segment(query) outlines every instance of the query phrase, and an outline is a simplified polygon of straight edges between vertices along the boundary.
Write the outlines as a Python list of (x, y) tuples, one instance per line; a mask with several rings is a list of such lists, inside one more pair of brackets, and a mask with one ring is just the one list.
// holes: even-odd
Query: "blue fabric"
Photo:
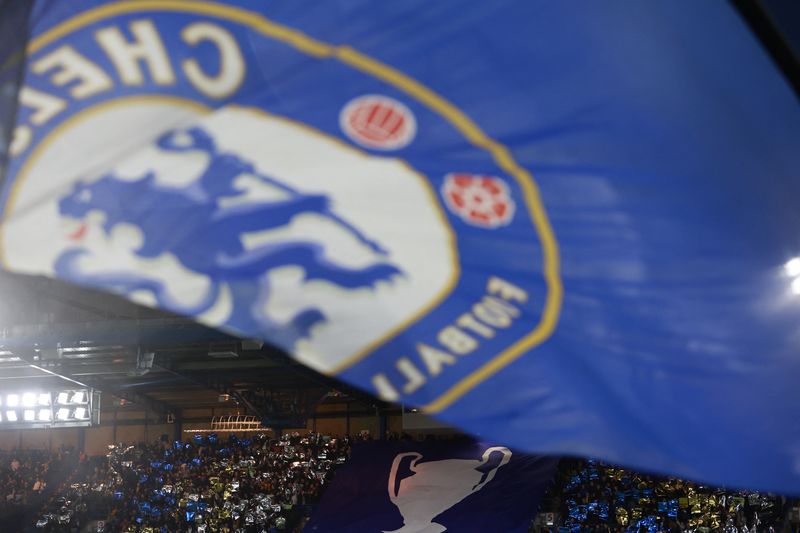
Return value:
[[(174, 299), (175, 282), (154, 279), (148, 267), (99, 273), (82, 271), (87, 248), (59, 241), (53, 229), (51, 248), (65, 251), (45, 265), (36, 263), (33, 250), (3, 242), (6, 268), (50, 275), (134, 297), (146, 292), (155, 305), (209, 322), (207, 310), (226, 293), (232, 301), (228, 314), (212, 325), (279, 344), (309, 364), (389, 400), (421, 406), (454, 425), (529, 451), (596, 456), (614, 463), (721, 484), (800, 493), (800, 405), (799, 302), (783, 264), (800, 253), (800, 149), (800, 113), (795, 96), (733, 9), (721, 2), (574, 5), (542, 1), (473, 3), (445, 2), (271, 2), (262, 6), (242, 1), (227, 4), (257, 11), (235, 19), (196, 4), (150, 12), (155, 3), (88, 19), (45, 42), (30, 55), (30, 64), (67, 42), (112, 77), (113, 89), (77, 100), (45, 74), (27, 73), (26, 86), (63, 98), (68, 107), (42, 125), (34, 123), (34, 109), (21, 106), (17, 123), (32, 127), (31, 145), (11, 161), (3, 195), (5, 229), (33, 237), (44, 216), (12, 211), (10, 191), (35, 148), (71, 117), (123, 96), (178, 96), (218, 110), (231, 103), (281, 116), (378, 160), (396, 158), (425, 178), (443, 214), (438, 223), (453, 235), (456, 276), (442, 296), (341, 365), (326, 365), (325, 350), (302, 352), (305, 341), (338, 320), (318, 302), (281, 321), (262, 312), (272, 293), (265, 275), (286, 267), (303, 269), (305, 286), (328, 284), (343, 300), (428, 276), (394, 260), (392, 251), (423, 210), (418, 204), (402, 205), (405, 214), (383, 238), (373, 236), (402, 195), (379, 201), (365, 195), (357, 209), (341, 213), (328, 195), (281, 182), (240, 153), (227, 153), (205, 124), (158, 132), (150, 147), (172, 157), (182, 154), (181, 135), (191, 137), (191, 149), (214, 163), (196, 182), (166, 189), (155, 175), (133, 182), (114, 171), (116, 161), (92, 170), (96, 182), (41, 192), (37, 197), (62, 217), (85, 221), (91, 211), (104, 213), (108, 239), (116, 226), (139, 227), (145, 237), (137, 265), (168, 254), (209, 284), (208, 297), (187, 303)], [(153, 21), (177, 74), (174, 83), (156, 83), (147, 72), (139, 84), (125, 83), (95, 39), (95, 31), (116, 24), (130, 40), (129, 24), (142, 18)], [(283, 227), (300, 216), (315, 216), (346, 233), (377, 257), (372, 265), (344, 268), (327, 260), (324, 241), (244, 250), (240, 235), (248, 230)], [(220, 99), (198, 92), (178, 67), (195, 58), (209, 76), (220, 70), (219, 55), (213, 45), (186, 46), (180, 30), (198, 20), (214, 23), (235, 37), (248, 71), (237, 91)], [(389, 98), (396, 112), (415, 117), (416, 130), (399, 145), (376, 147), (344, 130), (339, 118), (346, 104), (367, 93)], [(247, 199), (234, 180), (245, 168), (292, 199), (259, 211), (210, 214), (221, 198)], [(42, 36), (78, 12), (93, 14), (104, 2), (36, 4), (33, 36)], [(461, 206), (476, 189), (493, 203), (494, 214)], [(390, 302), (383, 313), (351, 311), (355, 321), (398, 320)], [(107, 132), (109, 147), (124, 140), (125, 126)], [(359, 209), (374, 217), (375, 225), (352, 223)], [(426, 251), (425, 233), (410, 236)]]
[[(339, 469), (304, 530), (309, 532), (422, 531), (422, 525), (433, 523), (445, 527), (447, 531), (482, 531), (527, 532), (539, 506), (539, 502), (558, 464), (555, 459), (528, 455), (490, 444), (465, 441), (421, 442), (375, 442), (355, 444), (351, 459)], [(461, 472), (476, 471), (470, 482), (463, 486), (453, 482)], [(418, 476), (425, 479), (409, 489), (402, 481), (411, 481)], [(389, 492), (392, 478), (394, 482), (394, 504)], [(446, 504), (457, 499), (456, 493), (465, 496), (450, 507)], [(503, 463), (503, 454), (508, 454), (507, 462)], [(445, 462), (451, 462), (453, 469), (448, 468)], [(483, 467), (481, 461), (487, 455)]]

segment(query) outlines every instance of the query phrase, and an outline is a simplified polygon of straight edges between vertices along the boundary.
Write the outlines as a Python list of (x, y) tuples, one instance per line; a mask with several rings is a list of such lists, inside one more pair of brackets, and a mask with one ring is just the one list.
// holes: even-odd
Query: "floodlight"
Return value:
[(81, 389), (70, 388), (66, 389), (17, 391), (13, 393), (0, 393), (2, 413), (0, 417), (0, 427), (7, 427), (12, 424), (22, 427), (62, 426), (66, 425), (79, 426), (89, 426), (93, 424), (91, 407), (94, 401), (94, 392), (90, 389)]
[(22, 404), (26, 407), (31, 407), (35, 405), (37, 401), (37, 397), (35, 393), (27, 392), (22, 395)]
[(785, 263), (784, 267), (786, 274), (792, 277), (800, 276), (800, 257), (794, 257), (789, 260)]
[(800, 295), (800, 277), (793, 279), (791, 283), (791, 289), (794, 294), (799, 295)]

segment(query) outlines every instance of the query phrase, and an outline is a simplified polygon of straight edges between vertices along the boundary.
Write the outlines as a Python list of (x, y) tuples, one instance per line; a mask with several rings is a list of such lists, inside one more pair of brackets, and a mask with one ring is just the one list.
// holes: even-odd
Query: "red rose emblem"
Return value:
[(412, 112), (402, 103), (394, 99), (379, 95), (366, 95), (352, 100), (343, 109), (340, 115), (340, 125), (345, 134), (358, 144), (370, 148), (384, 150), (393, 150), (401, 148), (409, 144), (415, 135), (416, 131), (416, 123)]
[(446, 176), (442, 189), (442, 193), (449, 209), (469, 224), (487, 228), (494, 228), (508, 224), (513, 216), (515, 208), (515, 204), (510, 194), (509, 188), (502, 179), (492, 176), (461, 173), (451, 173)]

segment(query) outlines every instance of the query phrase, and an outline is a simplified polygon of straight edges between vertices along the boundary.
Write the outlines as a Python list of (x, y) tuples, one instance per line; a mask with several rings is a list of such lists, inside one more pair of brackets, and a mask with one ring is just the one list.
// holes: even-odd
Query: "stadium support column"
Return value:
[(350, 436), (350, 401), (346, 402), (346, 419), (345, 434), (346, 436)]
[(85, 450), (86, 436), (86, 432), (85, 427), (80, 427), (78, 430), (78, 441), (77, 446), (78, 450), (77, 450), (79, 454), (84, 452)]
[(174, 436), (175, 434), (174, 440), (182, 440), (182, 429), (183, 415), (182, 410), (177, 410), (175, 414), (174, 421)]
[(379, 413), (379, 440), (383, 441), (387, 439), (387, 415), (385, 410), (380, 410)]

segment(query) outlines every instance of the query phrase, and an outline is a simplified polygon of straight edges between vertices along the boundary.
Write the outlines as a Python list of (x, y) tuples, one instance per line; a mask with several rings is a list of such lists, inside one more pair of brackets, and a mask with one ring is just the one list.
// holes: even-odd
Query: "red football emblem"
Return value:
[(505, 182), (499, 178), (492, 176), (458, 173), (451, 173), (446, 176), (441, 190), (449, 209), (460, 216), (465, 222), (477, 226), (492, 228), (508, 224), (514, 213), (515, 205)]
[(347, 136), (357, 143), (368, 148), (387, 150), (399, 149), (409, 144), (416, 133), (416, 123), (412, 112), (404, 105), (398, 101), (388, 97), (377, 95), (366, 95), (351, 100), (342, 110), (340, 114), (340, 126)]

